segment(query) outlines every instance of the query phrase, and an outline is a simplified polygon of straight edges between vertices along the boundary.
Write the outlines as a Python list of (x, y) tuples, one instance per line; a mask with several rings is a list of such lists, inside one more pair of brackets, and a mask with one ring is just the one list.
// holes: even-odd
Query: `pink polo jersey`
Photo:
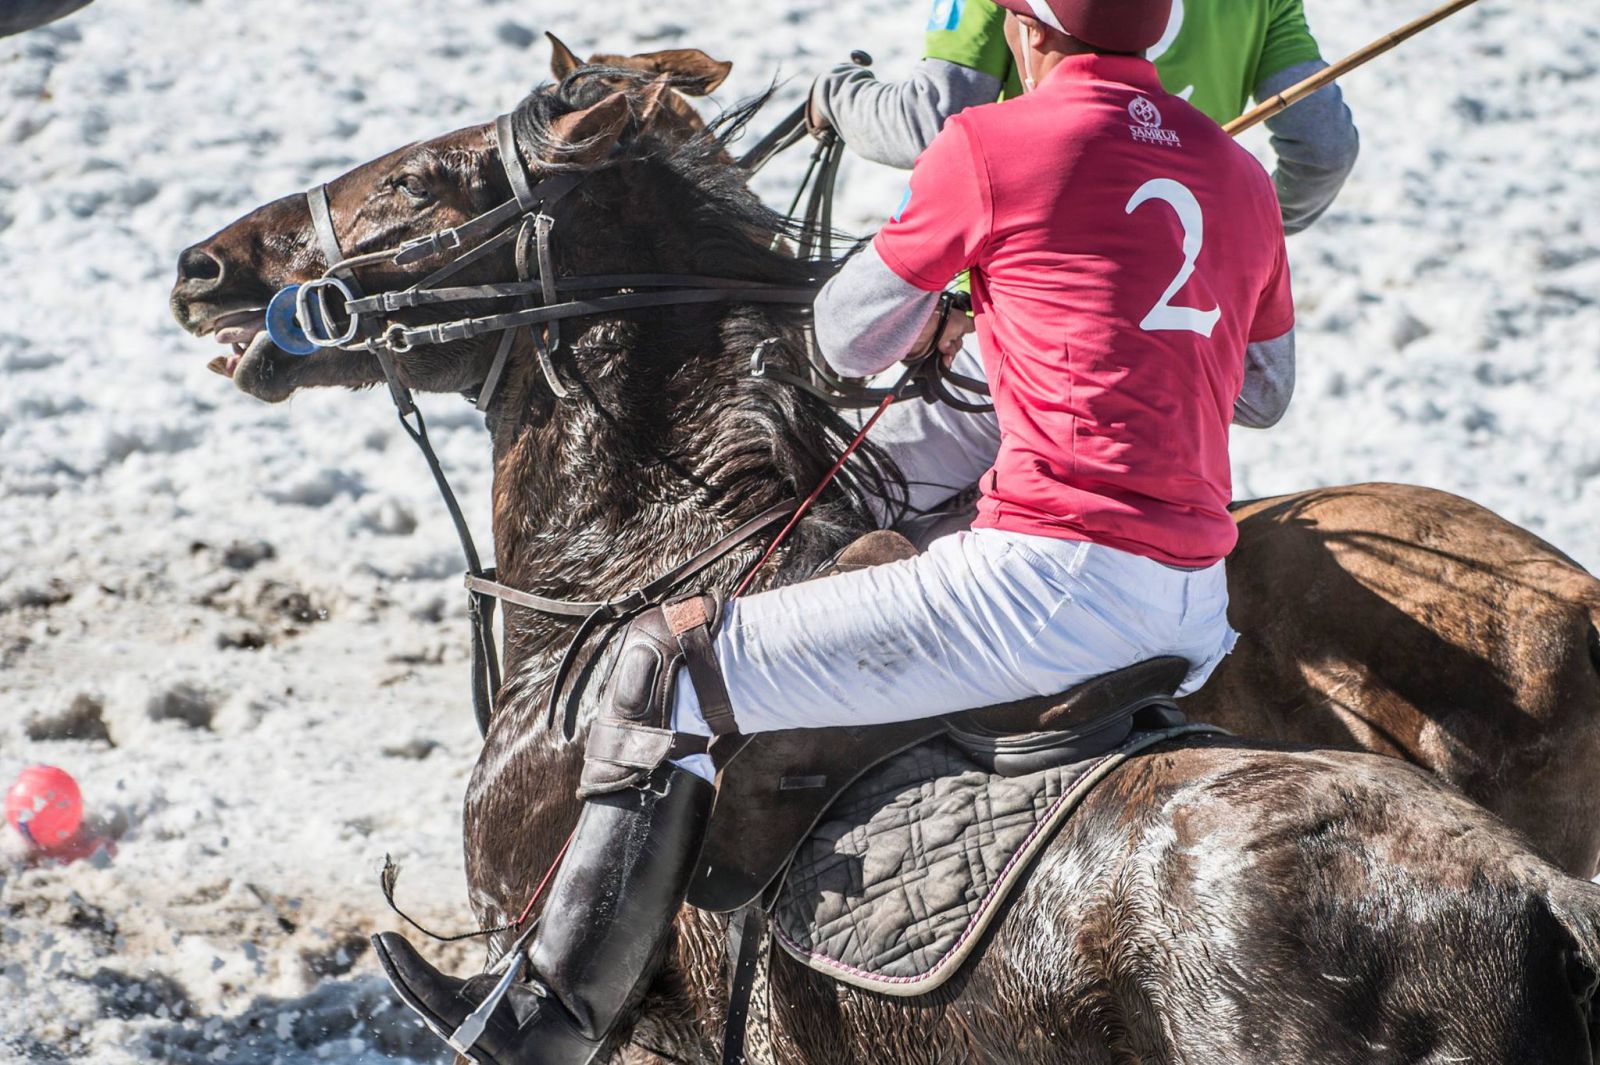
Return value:
[(1195, 108), (1163, 91), (1152, 64), (1139, 58), (1087, 55), (1065, 59), (1030, 94), (954, 115), (914, 166), (907, 202), (875, 239), (877, 253), (901, 278), (923, 290), (936, 291), (970, 268), (977, 330), (1000, 427), (999, 458), (983, 479), (979, 526), (1104, 544), (1181, 567), (1206, 566), (1225, 556), (1238, 537), (1227, 507), (1232, 494), (1227, 434), (1242, 383), (1246, 343), (1280, 337), (1293, 328), (1293, 307), (1279, 209), (1270, 178), (1256, 160)]

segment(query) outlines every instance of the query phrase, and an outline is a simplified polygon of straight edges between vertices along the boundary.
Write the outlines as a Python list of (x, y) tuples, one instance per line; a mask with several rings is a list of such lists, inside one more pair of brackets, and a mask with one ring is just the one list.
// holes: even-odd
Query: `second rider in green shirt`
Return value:
[[(1003, 36), (1004, 11), (991, 0), (933, 0), (923, 58), (909, 79), (882, 82), (862, 67), (843, 65), (817, 81), (811, 96), (813, 122), (834, 127), (857, 155), (892, 166), (908, 169), (949, 117), (967, 107), (1019, 94), (1020, 84)], [(1168, 30), (1149, 53), (1166, 88), (1223, 125), (1243, 113), (1251, 97), (1265, 100), (1327, 66), (1307, 25), (1301, 0), (1175, 0)], [(1274, 174), (1286, 233), (1295, 233), (1315, 222), (1334, 200), (1355, 162), (1358, 148), (1357, 132), (1337, 86), (1330, 85), (1266, 122), (1279, 163)]]

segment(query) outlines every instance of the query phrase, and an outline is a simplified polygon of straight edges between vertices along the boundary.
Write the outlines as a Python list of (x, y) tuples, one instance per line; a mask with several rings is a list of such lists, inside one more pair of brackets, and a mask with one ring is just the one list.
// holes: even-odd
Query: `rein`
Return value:
[[(795, 218), (804, 199), (803, 227), (797, 253), (802, 259), (818, 256), (825, 261), (833, 260), (833, 201), (845, 143), (831, 127), (819, 133), (806, 170), (790, 204), (788, 217)], [(876, 408), (908, 395), (903, 381), (890, 388), (873, 387), (837, 375), (818, 352), (812, 334), (806, 333), (806, 369), (804, 376), (767, 363), (766, 356), (777, 340), (763, 341), (751, 355), (750, 374), (798, 388), (837, 409), (860, 410)], [(967, 414), (992, 412), (992, 404), (971, 402), (951, 390), (951, 385), (975, 395), (989, 396), (987, 381), (951, 372), (936, 360), (928, 360), (917, 378), (921, 398), (927, 402), (941, 402)], [(804, 139), (810, 131), (806, 120), (807, 102), (802, 102), (739, 159), (739, 166), (752, 175), (780, 153)], [(871, 57), (861, 50), (851, 52), (852, 61), (861, 66), (871, 66)], [(963, 313), (971, 312), (970, 297), (962, 293), (956, 306)], [(951, 308), (941, 304), (940, 331)]]

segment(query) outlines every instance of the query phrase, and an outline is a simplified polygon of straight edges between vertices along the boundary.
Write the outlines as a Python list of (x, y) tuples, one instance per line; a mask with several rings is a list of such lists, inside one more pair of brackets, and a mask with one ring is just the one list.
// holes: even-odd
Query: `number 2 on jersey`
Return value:
[(1140, 323), (1140, 328), (1146, 331), (1191, 331), (1209, 338), (1220, 316), (1220, 308), (1203, 311), (1197, 308), (1172, 305), (1170, 301), (1184, 286), (1194, 273), (1204, 238), (1204, 226), (1201, 206), (1191, 190), (1176, 180), (1165, 178), (1157, 178), (1146, 182), (1135, 191), (1125, 207), (1125, 213), (1130, 214), (1151, 199), (1161, 200), (1173, 208), (1183, 229), (1182, 251), (1184, 255), (1182, 266), (1166, 290)]

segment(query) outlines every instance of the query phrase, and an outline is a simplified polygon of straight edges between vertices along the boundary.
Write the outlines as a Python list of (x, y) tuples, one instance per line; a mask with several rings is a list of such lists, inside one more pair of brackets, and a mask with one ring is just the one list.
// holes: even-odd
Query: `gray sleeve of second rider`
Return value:
[[(1359, 138), (1353, 119), (1337, 84), (1330, 84), (1266, 121), (1278, 162), (1274, 175), (1286, 236), (1302, 231), (1318, 219), (1334, 201), (1355, 164), (1359, 150)], [(1309, 61), (1291, 66), (1262, 80), (1255, 90), (1256, 100), (1266, 100), (1329, 66), (1323, 61)]]
[(996, 101), (1002, 85), (994, 76), (943, 60), (922, 59), (910, 77), (900, 81), (879, 81), (869, 70), (855, 65), (841, 65), (817, 81), (813, 90), (812, 101), (855, 153), (869, 160), (907, 170), (937, 134), (948, 117), (971, 106)]
[(903, 280), (886, 265), (870, 243), (851, 258), (823, 288), (814, 302), (815, 330), (818, 348), (830, 367), (846, 377), (867, 377), (881, 372), (911, 353), (912, 348), (937, 306), (939, 293), (925, 291)]
[(1244, 378), (1240, 394), (1235, 403), (1233, 424), (1248, 428), (1263, 429), (1273, 427), (1283, 416), (1293, 395), (1296, 372), (1295, 333), (1293, 329), (1279, 337), (1247, 344)]

